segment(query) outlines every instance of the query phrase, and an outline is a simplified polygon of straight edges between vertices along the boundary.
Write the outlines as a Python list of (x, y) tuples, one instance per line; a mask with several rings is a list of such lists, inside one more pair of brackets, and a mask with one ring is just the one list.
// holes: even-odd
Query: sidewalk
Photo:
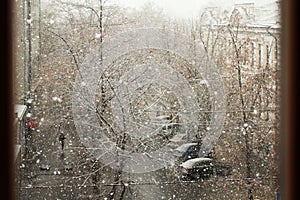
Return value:
[[(49, 142), (54, 140), (49, 138), (42, 141), (37, 141), (44, 144), (41, 148), (34, 151), (28, 156), (22, 160), (20, 167), (21, 172), (20, 174), (21, 178), (20, 199), (25, 200), (43, 200), (74, 199), (78, 199), (79, 196), (90, 196), (93, 192), (93, 187), (91, 187), (89, 172), (91, 172), (89, 156), (83, 147), (79, 148), (74, 148), (67, 146), (62, 152), (60, 142)], [(84, 197), (79, 199), (85, 199)]]

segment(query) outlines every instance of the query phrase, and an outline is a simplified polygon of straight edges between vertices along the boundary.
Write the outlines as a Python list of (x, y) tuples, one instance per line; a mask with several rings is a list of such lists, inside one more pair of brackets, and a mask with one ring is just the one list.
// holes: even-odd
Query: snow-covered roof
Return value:
[(193, 146), (198, 144), (196, 143), (187, 143), (183, 144), (175, 149), (176, 150), (182, 152), (186, 151), (190, 146)]
[(206, 158), (202, 157), (200, 158), (196, 158), (190, 159), (186, 161), (179, 165), (185, 168), (190, 168), (196, 164), (196, 163), (201, 162), (208, 161), (212, 161), (212, 159), (210, 158)]
[(153, 119), (162, 120), (169, 119), (170, 117), (170, 115), (159, 115), (161, 116), (157, 116)]
[(16, 160), (20, 152), (21, 146), (22, 145), (15, 145), (15, 147), (14, 152), (15, 150), (14, 156), (15, 161)]
[[(218, 23), (225, 23), (227, 18), (229, 17), (229, 18), (235, 15), (239, 15), (242, 23), (247, 24), (252, 26), (259, 25), (269, 26), (274, 27), (274, 25), (276, 25), (280, 24), (280, 9), (278, 4), (278, 0), (267, 0), (257, 3), (259, 2), (254, 2), (250, 0), (245, 0), (247, 1), (241, 2), (240, 1), (235, 4), (228, 10), (227, 9), (223, 10), (223, 15), (219, 10), (220, 19), (223, 19)], [(211, 8), (207, 8), (206, 11), (206, 15), (209, 16)], [(210, 17), (216, 17), (211, 15)]]
[[(242, 17), (243, 22), (248, 24), (257, 25), (267, 25), (269, 26), (280, 23), (280, 11), (278, 3), (280, 1), (276, 0), (266, 0), (264, 1), (259, 2), (261, 3), (255, 2), (256, 3), (242, 3), (236, 4), (234, 10), (238, 11)], [(251, 19), (252, 18), (247, 19), (247, 5), (251, 5), (251, 4), (255, 7), (253, 7), (253, 17), (255, 18)]]
[(255, 24), (260, 24), (267, 25), (278, 24), (280, 20), (280, 11), (278, 5), (278, 1), (274, 0), (273, 1), (269, 1), (265, 3), (255, 7)]
[(245, 9), (246, 8), (241, 7), (237, 7), (237, 9), (236, 7), (232, 13), (233, 14), (234, 14), (238, 13), (241, 17), (244, 23), (249, 21), (249, 19), (247, 18), (249, 18)]
[(15, 106), (15, 112), (17, 115), (18, 120), (21, 120), (23, 118), (27, 108), (27, 106), (23, 105), (18, 105), (20, 104), (16, 105)]

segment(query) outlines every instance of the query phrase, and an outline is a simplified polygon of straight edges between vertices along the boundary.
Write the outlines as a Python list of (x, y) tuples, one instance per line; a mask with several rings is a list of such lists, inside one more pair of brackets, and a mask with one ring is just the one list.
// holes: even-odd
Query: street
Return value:
[[(243, 194), (242, 190), (247, 191), (240, 182), (231, 182), (221, 177), (212, 177), (206, 180), (197, 180), (187, 181), (180, 179), (177, 168), (178, 162), (173, 166), (147, 173), (133, 174), (123, 172), (119, 183), (114, 182), (114, 171), (108, 167), (103, 168), (102, 164), (95, 165), (94, 161), (83, 146), (78, 146), (78, 141), (70, 141), (70, 138), (76, 138), (74, 135), (67, 134), (66, 148), (62, 150), (56, 134), (52, 134), (44, 135), (34, 132), (32, 137), (31, 148), (35, 149), (23, 160), (20, 167), (21, 173), (21, 184), (20, 199), (25, 200), (35, 200), (82, 199), (108, 199), (112, 190), (113, 185), (115, 185), (115, 192), (114, 199), (137, 199), (135, 200), (178, 199), (242, 199)], [(95, 173), (98, 169), (102, 169), (99, 173)], [(43, 148), (35, 148), (38, 146)]]

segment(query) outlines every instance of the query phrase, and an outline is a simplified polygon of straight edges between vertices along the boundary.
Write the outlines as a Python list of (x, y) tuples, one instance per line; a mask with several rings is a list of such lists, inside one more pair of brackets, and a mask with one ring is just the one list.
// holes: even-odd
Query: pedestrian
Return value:
[(66, 138), (64, 134), (63, 133), (62, 131), (59, 136), (59, 141), (61, 144), (62, 151), (64, 148), (64, 142)]

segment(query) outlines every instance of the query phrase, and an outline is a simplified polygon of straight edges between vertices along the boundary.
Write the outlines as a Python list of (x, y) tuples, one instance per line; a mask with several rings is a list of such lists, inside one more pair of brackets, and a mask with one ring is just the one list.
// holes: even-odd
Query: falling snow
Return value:
[[(18, 165), (19, 192), (22, 199), (203, 199), (275, 199), (274, 195), (280, 188), (276, 181), (279, 176), (277, 162), (278, 128), (278, 101), (279, 91), (277, 51), (279, 27), (275, 0), (263, 1), (257, 4), (248, 3), (216, 7), (215, 3), (199, 8), (197, 15), (181, 5), (177, 13), (187, 13), (181, 19), (170, 17), (170, 11), (176, 7), (175, 1), (169, 5), (169, 11), (162, 9), (163, 3), (152, 2), (134, 9), (129, 3), (125, 6), (116, 0), (100, 1), (53, 1), (42, 1), (41, 14), (23, 13), (26, 18), (16, 18), (22, 29), (22, 43), (18, 44), (18, 65), (32, 68), (17, 69), (17, 101), (25, 104), (23, 110), (17, 110), (16, 122), (19, 133), (17, 141), (20, 145)], [(35, 127), (31, 126), (30, 120), (37, 122)], [(32, 12), (39, 10), (32, 4)], [(19, 13), (31, 11), (23, 8)]]

